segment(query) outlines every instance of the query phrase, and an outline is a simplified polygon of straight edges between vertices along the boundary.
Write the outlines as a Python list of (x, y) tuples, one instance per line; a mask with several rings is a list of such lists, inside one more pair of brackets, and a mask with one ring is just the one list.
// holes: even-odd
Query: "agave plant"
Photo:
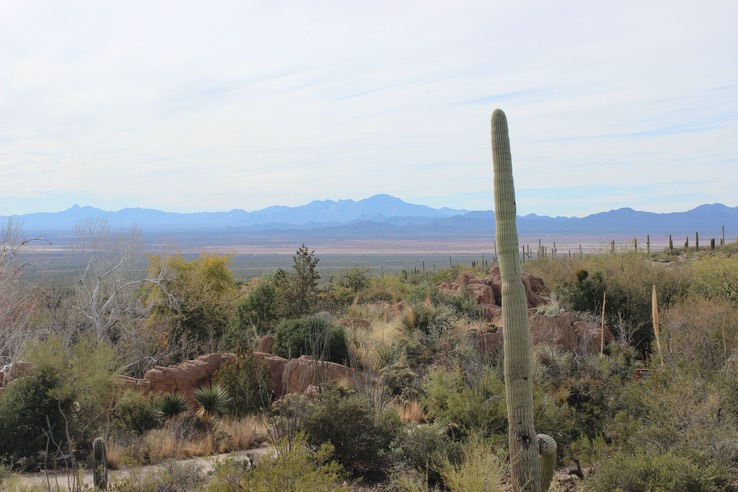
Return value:
[(210, 422), (219, 417), (222, 417), (226, 412), (228, 405), (232, 399), (225, 388), (217, 384), (212, 386), (199, 388), (194, 392), (194, 398), (199, 407), (195, 415), (205, 422)]
[(176, 393), (166, 394), (162, 397), (159, 405), (158, 412), (163, 420), (168, 420), (186, 412), (188, 409), (188, 403), (186, 398), (182, 394), (174, 392)]

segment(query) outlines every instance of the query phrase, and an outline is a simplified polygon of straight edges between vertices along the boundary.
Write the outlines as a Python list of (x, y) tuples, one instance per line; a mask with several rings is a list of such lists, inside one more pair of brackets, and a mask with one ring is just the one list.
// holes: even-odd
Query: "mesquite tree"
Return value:
[(507, 120), (503, 111), (496, 109), (492, 115), (492, 139), (497, 252), (499, 256), (502, 285), (502, 308), (504, 331), (504, 370), (509, 428), (509, 449), (513, 483), (516, 490), (534, 491), (547, 490), (553, 474), (556, 444), (550, 436), (536, 434), (534, 426), (531, 356), (531, 346), (529, 332), (527, 299), (521, 278), (516, 220), (516, 208), (511, 156)]

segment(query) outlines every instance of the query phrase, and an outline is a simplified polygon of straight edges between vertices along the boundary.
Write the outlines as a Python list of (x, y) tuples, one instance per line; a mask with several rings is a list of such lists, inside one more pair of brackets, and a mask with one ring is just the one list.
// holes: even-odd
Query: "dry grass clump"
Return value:
[(249, 416), (238, 419), (228, 419), (221, 422), (218, 430), (226, 435), (221, 441), (218, 449), (220, 453), (249, 449), (262, 443), (268, 438), (268, 424), (267, 419), (262, 415), (257, 416)]
[(416, 400), (411, 400), (413, 401), (406, 402), (401, 405), (399, 410), (399, 414), (402, 421), (407, 423), (411, 422), (418, 423), (426, 423), (426, 417), (421, 404)]
[(247, 416), (242, 418), (218, 420), (210, 429), (195, 431), (178, 422), (172, 422), (163, 428), (150, 430), (139, 439), (124, 447), (112, 441), (108, 445), (108, 462), (111, 468), (116, 468), (127, 462), (160, 462), (170, 459), (182, 459), (250, 449), (266, 441), (268, 437), (267, 422), (265, 416)]

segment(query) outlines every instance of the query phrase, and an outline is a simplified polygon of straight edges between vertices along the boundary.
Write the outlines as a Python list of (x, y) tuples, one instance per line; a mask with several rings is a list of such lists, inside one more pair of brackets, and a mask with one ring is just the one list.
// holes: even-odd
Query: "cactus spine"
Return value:
[(94, 486), (96, 489), (107, 490), (108, 473), (106, 458), (106, 446), (104, 438), (96, 438), (93, 442), (93, 478)]
[[(504, 370), (509, 430), (509, 447), (512, 479), (515, 490), (534, 491), (547, 490), (553, 475), (556, 444), (550, 436), (536, 434), (534, 426), (531, 357), (531, 346), (529, 333), (527, 300), (522, 282), (518, 254), (518, 238), (516, 222), (516, 207), (509, 137), (506, 116), (502, 110), (496, 109), (492, 115), (492, 142), (496, 231), (496, 246), (499, 256), (502, 285), (502, 308), (504, 331)], [(542, 461), (545, 467), (541, 469)]]

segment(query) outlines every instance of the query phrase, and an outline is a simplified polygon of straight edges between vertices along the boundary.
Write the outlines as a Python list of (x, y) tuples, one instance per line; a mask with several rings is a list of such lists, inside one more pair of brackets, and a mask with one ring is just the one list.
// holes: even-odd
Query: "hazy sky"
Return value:
[(172, 211), (256, 210), (271, 205), (300, 205), (316, 199), (359, 199), (385, 192), (413, 203), (480, 210), (493, 208), (489, 117), (495, 106), (505, 110), (509, 122), (519, 213), (577, 216), (626, 206), (649, 211), (683, 211), (705, 202), (738, 206), (738, 8), (737, 0), (663, 1), (370, 1), (349, 0), (257, 1), (65, 1), (3, 0), (0, 4), (0, 215), (63, 210), (76, 203), (114, 210), (126, 207), (146, 207)]

